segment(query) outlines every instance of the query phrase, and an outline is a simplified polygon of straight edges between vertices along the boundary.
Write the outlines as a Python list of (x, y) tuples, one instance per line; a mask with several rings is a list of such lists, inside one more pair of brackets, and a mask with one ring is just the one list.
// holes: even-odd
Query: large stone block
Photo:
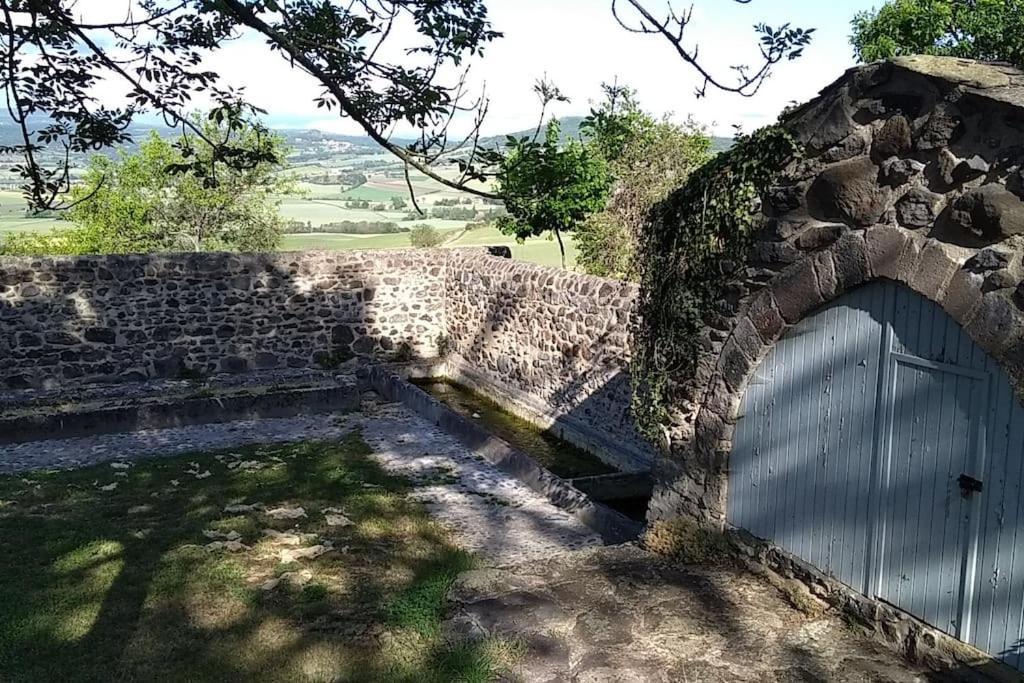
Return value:
[(792, 266), (779, 275), (772, 284), (771, 291), (778, 308), (779, 313), (786, 322), (791, 324), (798, 321), (808, 312), (819, 306), (824, 302), (819, 288), (812, 261), (807, 259)]
[(1024, 315), (1009, 298), (1000, 293), (993, 292), (984, 296), (964, 329), (976, 343), (998, 359), (1002, 358), (1005, 352), (1019, 335), (1020, 330), (1024, 327)]
[(924, 163), (918, 161), (913, 159), (905, 159), (894, 157), (882, 161), (882, 174), (886, 182), (893, 187), (903, 185), (918, 177), (926, 167)]
[(944, 106), (940, 106), (931, 113), (917, 140), (916, 146), (918, 150), (926, 151), (944, 148), (958, 141), (964, 134), (966, 130), (962, 116), (954, 109)]
[(840, 225), (821, 225), (811, 227), (802, 232), (797, 238), (795, 243), (801, 250), (810, 251), (816, 250), (830, 245), (836, 241), (844, 230), (844, 226)]
[(747, 314), (755, 329), (764, 343), (769, 344), (774, 343), (784, 327), (785, 323), (770, 289), (763, 289), (753, 296), (750, 301)]
[(830, 301), (841, 293), (841, 288), (836, 276), (835, 264), (833, 260), (833, 256), (831, 250), (824, 250), (813, 255), (812, 261), (822, 299), (826, 302)]
[(900, 157), (908, 153), (912, 149), (911, 126), (907, 119), (902, 115), (895, 115), (887, 120), (875, 134), (871, 149), (871, 157), (877, 164), (892, 157)]
[(968, 324), (982, 299), (982, 285), (984, 280), (983, 276), (966, 269), (960, 269), (954, 274), (946, 288), (940, 303), (945, 311), (962, 326)]
[(732, 333), (732, 338), (737, 346), (741, 349), (744, 355), (755, 363), (760, 360), (768, 347), (762, 340), (760, 335), (749, 317), (749, 314), (741, 316)]
[(1024, 233), (1024, 203), (1021, 199), (1001, 185), (992, 183), (985, 185), (962, 196), (954, 202), (950, 216), (952, 222), (964, 230), (976, 236), (992, 240), (1000, 240)]
[(821, 160), (827, 163), (832, 163), (840, 161), (844, 161), (861, 155), (868, 151), (871, 136), (868, 129), (862, 128), (851, 133), (821, 155)]
[(911, 228), (925, 228), (933, 225), (945, 202), (944, 196), (933, 192), (924, 187), (920, 186), (908, 191), (896, 204), (896, 212), (897, 218), (901, 225)]
[(819, 106), (810, 110), (802, 124), (797, 126), (798, 134), (804, 141), (810, 150), (816, 153), (830, 148), (846, 138), (858, 128), (852, 117), (852, 112), (848, 98), (840, 96), (827, 101), (822, 101)]
[(934, 301), (941, 301), (946, 287), (961, 264), (950, 247), (936, 240), (928, 240), (921, 251), (914, 272), (907, 282), (913, 289), (925, 297)]
[(738, 392), (744, 385), (753, 365), (752, 359), (745, 354), (734, 338), (726, 342), (721, 353), (719, 369), (725, 383), (733, 392)]
[(879, 185), (879, 167), (869, 158), (864, 157), (829, 166), (813, 182), (808, 193), (808, 206), (811, 214), (824, 220), (838, 220), (855, 227), (866, 227), (878, 222), (891, 204), (892, 194), (891, 188)]
[(843, 292), (867, 281), (871, 278), (871, 268), (868, 258), (865, 240), (862, 234), (858, 232), (848, 231), (830, 248), (834, 265), (838, 291)]
[(871, 270), (875, 277), (880, 277), (898, 281), (904, 279), (910, 273), (910, 268), (905, 259), (909, 238), (905, 232), (897, 228), (887, 227), (876, 227), (866, 231), (865, 236), (867, 255)]

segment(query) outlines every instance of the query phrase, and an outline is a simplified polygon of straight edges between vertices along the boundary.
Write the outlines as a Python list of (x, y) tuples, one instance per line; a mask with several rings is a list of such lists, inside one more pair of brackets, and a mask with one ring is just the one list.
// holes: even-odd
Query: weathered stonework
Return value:
[(430, 355), (443, 328), (444, 266), (432, 252), (410, 250), (389, 252), (331, 253), (131, 255), (70, 258), (0, 258), (0, 355), (4, 360), (0, 374), (0, 384), (8, 389), (121, 381), (281, 367), (313, 367), (329, 365), (345, 355), (395, 352), (403, 342), (415, 353)]
[(578, 430), (563, 435), (573, 442), (580, 442), (626, 471), (649, 469), (655, 451), (637, 432), (630, 410), (632, 388), (628, 372), (630, 327), (638, 292), (636, 285), (503, 259), (480, 259), (470, 252), (453, 253), (446, 283), (446, 324), (450, 352), (447, 365), (454, 378), (479, 388), (509, 408), (534, 421)]
[[(758, 240), (778, 243), (777, 248), (755, 248), (729, 290), (741, 292), (740, 303), (724, 323), (719, 316), (710, 322), (695, 376), (677, 378), (674, 392), (676, 410), (655, 469), (656, 489), (647, 517), (651, 522), (691, 515), (712, 528), (725, 528), (729, 462), (734, 427), (749, 378), (772, 346), (796, 322), (851, 289), (879, 277), (900, 282), (943, 307), (1006, 372), (1020, 400), (1024, 394), (1024, 275), (1020, 257), (1024, 244), (1024, 72), (1008, 67), (953, 59), (914, 57), (852, 69), (813, 101), (791, 113), (783, 123), (806, 145), (807, 157), (791, 165), (763, 200), (764, 226)], [(845, 593), (832, 582), (825, 592), (878, 627), (887, 639), (904, 649), (926, 648), (927, 658), (958, 659), (934, 633), (906, 615)], [(812, 583), (817, 580), (776, 549), (755, 554), (780, 572)]]
[(852, 69), (813, 101), (791, 113), (785, 123), (806, 146), (808, 157), (793, 163), (764, 199), (764, 228), (739, 279), (728, 286), (741, 294), (741, 303), (723, 324), (720, 316), (711, 324), (695, 377), (681, 378), (678, 417), (666, 435), (665, 456), (659, 464), (659, 487), (649, 515), (652, 520), (693, 513), (715, 526), (724, 524), (724, 499), (732, 427), (750, 374), (787, 327), (852, 288), (879, 277), (901, 282), (944, 307), (990, 355), (1003, 363), (1019, 394), (1024, 397), (1024, 361), (1017, 352), (1024, 307), (1024, 277), (1019, 256), (1024, 244), (1024, 134), (1024, 116), (1024, 74), (1012, 68), (952, 59), (913, 57)]
[(100, 382), (111, 383), (284, 368), (331, 368), (353, 355), (388, 358), (448, 356), (446, 366), (454, 377), (497, 398), (512, 410), (598, 452), (626, 470), (648, 470), (655, 454), (636, 432), (631, 419), (628, 340), (636, 286), (508, 260), (482, 249), (426, 249), (420, 250), (262, 254), (181, 254), (59, 258), (0, 258), (0, 390), (59, 387), (65, 390)]

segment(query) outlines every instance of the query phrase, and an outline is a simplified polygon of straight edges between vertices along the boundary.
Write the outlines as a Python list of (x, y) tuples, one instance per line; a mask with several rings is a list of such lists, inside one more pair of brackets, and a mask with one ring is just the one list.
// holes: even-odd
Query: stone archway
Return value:
[(1024, 381), (1018, 356), (1024, 328), (1024, 314), (1006, 296), (988, 295), (982, 290), (987, 264), (998, 257), (988, 252), (966, 259), (938, 242), (895, 227), (874, 227), (863, 233), (849, 232), (828, 247), (793, 264), (773, 279), (769, 286), (754, 295), (718, 355), (715, 374), (694, 423), (693, 452), (707, 454), (706, 507), (708, 518), (718, 524), (723, 523), (727, 486), (728, 455), (732, 449), (732, 437), (742, 399), (754, 370), (785, 331), (809, 314), (855, 288), (879, 279), (898, 282), (938, 305), (960, 325), (981, 348), (998, 361), (1013, 380), (1019, 399), (1024, 397)]
[[(810, 314), (859, 286), (884, 280), (900, 283), (941, 308), (997, 365), (1006, 378), (1008, 397), (1024, 398), (1024, 72), (1005, 66), (942, 58), (914, 57), (854, 68), (822, 92), (820, 97), (791, 113), (784, 123), (806, 147), (806, 157), (787, 168), (778, 184), (763, 197), (763, 226), (737, 279), (729, 285), (735, 299), (705, 331), (693, 376), (677, 378), (676, 399), (655, 470), (656, 487), (647, 516), (652, 524), (679, 517), (694, 518), (707, 527), (726, 528), (730, 459), (741, 402), (753, 372), (784, 333)], [(956, 657), (940, 635), (907, 615), (861, 595), (779, 549), (750, 546), (749, 553), (813, 587), (814, 592), (880, 626), (878, 631), (899, 647), (947, 660)]]
[(686, 400), (676, 408), (655, 473), (656, 488), (648, 516), (653, 521), (689, 515), (717, 527), (724, 523), (725, 475), (737, 409), (751, 371), (788, 326), (853, 287), (880, 277), (900, 282), (939, 305), (1006, 370), (1019, 397), (1024, 395), (1024, 264), (1024, 71), (951, 58), (912, 57), (852, 69), (812, 101), (790, 114), (784, 123), (806, 147), (806, 157), (791, 166), (763, 200), (764, 224), (735, 288), (742, 294), (726, 324), (709, 329), (695, 377), (686, 378)]

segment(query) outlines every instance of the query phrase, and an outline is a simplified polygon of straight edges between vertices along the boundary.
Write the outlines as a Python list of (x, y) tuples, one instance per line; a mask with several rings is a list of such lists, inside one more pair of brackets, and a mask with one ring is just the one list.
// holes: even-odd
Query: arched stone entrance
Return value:
[[(852, 69), (813, 101), (790, 114), (784, 123), (805, 144), (806, 157), (792, 165), (763, 199), (764, 224), (730, 288), (736, 302), (708, 326), (693, 376), (674, 378), (674, 401), (655, 475), (656, 489), (647, 518), (653, 523), (685, 515), (720, 529), (730, 523), (730, 475), (737, 425), (752, 374), (785, 335), (822, 308), (869, 283), (893, 282), (931, 304), (986, 355), (1016, 407), (1024, 396), (1024, 130), (1024, 73), (1009, 67), (922, 56)], [(940, 619), (869, 588), (865, 576), (846, 577), (844, 582), (872, 598), (880, 597), (933, 623)], [(879, 628), (903, 648), (924, 648), (920, 627)], [(991, 653), (1010, 642), (1002, 635), (979, 640), (963, 630), (968, 640)], [(842, 603), (860, 600), (831, 585), (818, 591)], [(979, 552), (978, 577), (1002, 569)], [(881, 603), (870, 602), (856, 608), (878, 623)], [(948, 632), (960, 631), (962, 625), (937, 624)], [(819, 559), (802, 565), (833, 571), (820, 563)], [(810, 582), (829, 583), (823, 572)], [(1011, 562), (1024, 572), (1020, 554)], [(776, 554), (793, 560), (799, 552)]]
[(1024, 406), (1014, 398), (1007, 375), (938, 305), (891, 281), (877, 281), (851, 291), (798, 322), (773, 346), (746, 386), (728, 465), (727, 523), (774, 544), (849, 587), (882, 600), (1019, 668), (1024, 590), (1024, 565), (1014, 560), (1024, 555), (1024, 511), (1019, 504), (1024, 475)]

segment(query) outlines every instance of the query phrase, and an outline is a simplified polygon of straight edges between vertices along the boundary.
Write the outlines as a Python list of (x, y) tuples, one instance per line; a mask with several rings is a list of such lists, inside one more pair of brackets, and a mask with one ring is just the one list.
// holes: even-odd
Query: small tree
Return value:
[[(283, 139), (248, 121), (214, 117), (204, 120), (197, 116), (193, 120), (204, 132), (204, 137), (183, 136), (172, 142), (152, 132), (135, 153), (122, 150), (116, 158), (93, 156), (81, 182), (71, 190), (72, 207), (65, 216), (74, 225), (45, 235), (10, 240), (3, 246), (6, 253), (117, 253), (167, 251), (204, 251), (230, 249), (246, 251), (264, 251), (276, 248), (284, 224), (278, 212), (279, 196), (291, 191), (291, 181), (274, 175), (285, 159)], [(206, 138), (231, 138), (232, 147), (252, 154), (254, 161), (249, 167), (232, 166), (213, 158), (214, 150)], [(276, 164), (261, 159), (276, 158)]]
[(571, 140), (563, 146), (559, 144), (561, 130), (556, 119), (547, 124), (544, 142), (526, 139), (509, 138), (506, 155), (501, 159), (497, 175), (499, 194), (505, 197), (508, 215), (498, 218), (497, 225), (502, 233), (514, 236), (520, 242), (529, 237), (550, 233), (558, 240), (562, 266), (566, 267), (563, 233), (575, 231), (590, 214), (603, 208), (607, 198), (610, 179), (606, 162), (580, 142)]
[(408, 203), (404, 198), (397, 196), (391, 196), (391, 208), (396, 211), (405, 209), (408, 205)]
[(427, 224), (420, 224), (413, 227), (409, 233), (410, 242), (413, 247), (422, 248), (430, 248), (440, 246), (444, 240), (444, 236), (435, 228)]
[(879, 9), (857, 13), (852, 23), (851, 42), (858, 60), (866, 62), (912, 54), (948, 55), (982, 60), (1005, 61), (1024, 66), (1024, 0), (890, 0)]

